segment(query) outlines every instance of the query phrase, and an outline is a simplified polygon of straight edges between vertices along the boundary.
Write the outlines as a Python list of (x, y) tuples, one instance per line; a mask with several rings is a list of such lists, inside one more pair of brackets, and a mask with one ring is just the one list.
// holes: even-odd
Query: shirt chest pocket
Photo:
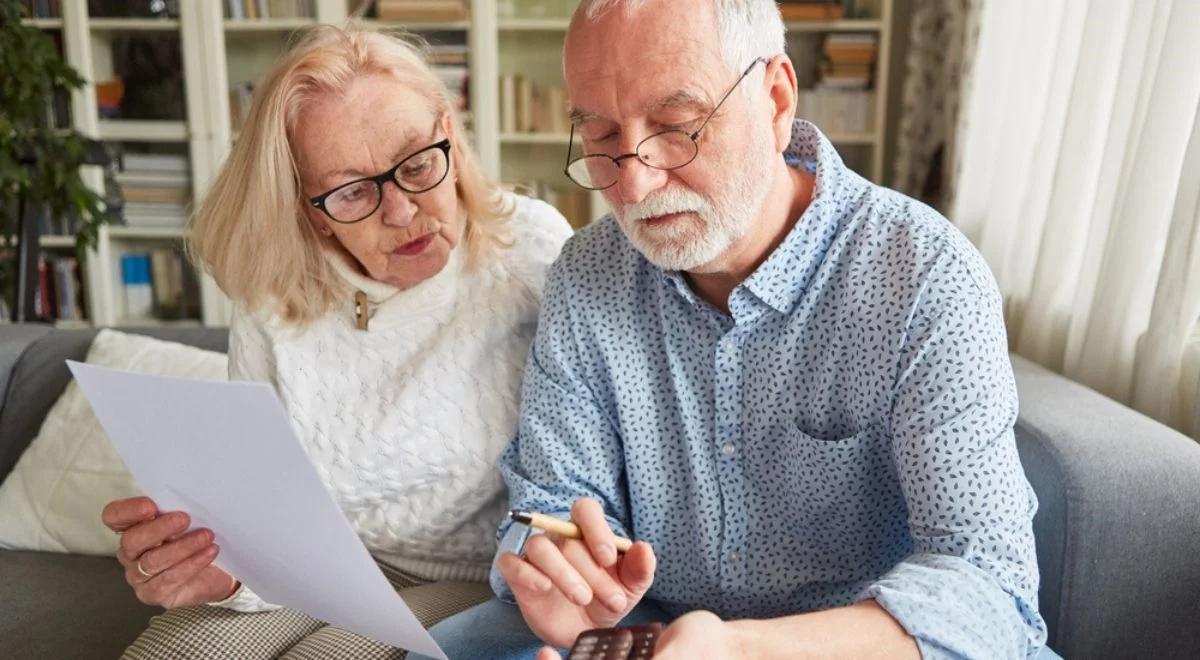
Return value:
[(770, 451), (759, 458), (764, 474), (769, 475), (770, 483), (762, 485), (769, 491), (776, 494), (792, 519), (809, 531), (830, 526), (838, 527), (853, 526), (878, 503), (870, 501), (878, 495), (881, 482), (886, 482), (886, 444), (875, 426), (867, 426), (852, 434), (825, 439), (808, 433), (792, 421), (785, 423), (770, 444)]

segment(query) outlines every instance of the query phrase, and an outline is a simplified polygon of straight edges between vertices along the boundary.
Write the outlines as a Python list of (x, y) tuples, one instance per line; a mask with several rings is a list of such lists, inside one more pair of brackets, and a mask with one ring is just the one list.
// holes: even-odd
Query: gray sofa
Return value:
[[(1019, 358), (1013, 358), (1022, 402), (1016, 435), (1025, 470), (1042, 503), (1035, 521), (1041, 575), (1041, 610), (1049, 625), (1051, 647), (1067, 658), (1200, 658), (1200, 444), (1096, 393)], [(136, 637), (156, 610), (139, 604), (125, 585), (118, 564), (112, 559), (0, 550), (0, 658), (114, 658)], [(96, 331), (51, 329), (35, 326), (0, 326), (0, 479), (6, 477), (69, 380), (65, 359), (83, 360)], [(220, 351), (226, 350), (226, 331), (219, 329), (171, 329), (133, 331)]]

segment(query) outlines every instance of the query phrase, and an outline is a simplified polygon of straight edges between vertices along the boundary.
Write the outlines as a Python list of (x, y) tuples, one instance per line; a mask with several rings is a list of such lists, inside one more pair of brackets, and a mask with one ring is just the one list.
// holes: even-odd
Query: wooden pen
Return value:
[[(578, 526), (568, 521), (536, 512), (514, 510), (509, 512), (509, 517), (515, 521), (546, 532), (556, 534), (562, 537), (567, 538), (582, 540), (584, 536)], [(632, 546), (633, 542), (629, 539), (616, 535), (615, 542), (616, 550), (620, 553), (627, 552)]]

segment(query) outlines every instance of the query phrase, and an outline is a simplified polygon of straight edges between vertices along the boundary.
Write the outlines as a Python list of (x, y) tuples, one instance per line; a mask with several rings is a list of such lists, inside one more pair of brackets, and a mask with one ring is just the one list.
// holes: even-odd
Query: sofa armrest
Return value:
[(1200, 647), (1200, 445), (1185, 436), (1087, 388), (1014, 355), (1021, 410), (1015, 431), (1024, 469), (1041, 502), (1034, 524), (1041, 573), (1040, 606), (1050, 628), (1050, 646), (1065, 657), (1191, 657)]
[(25, 351), (32, 343), (53, 330), (53, 326), (36, 324), (5, 324), (0, 326), (0, 414), (3, 410), (4, 396), (7, 390), (11, 375), (17, 363)]

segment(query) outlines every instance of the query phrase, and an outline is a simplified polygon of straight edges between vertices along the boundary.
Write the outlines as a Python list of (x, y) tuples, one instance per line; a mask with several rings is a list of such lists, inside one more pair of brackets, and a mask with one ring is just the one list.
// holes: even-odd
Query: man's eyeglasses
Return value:
[(412, 154), (387, 171), (377, 175), (352, 181), (310, 199), (311, 204), (322, 211), (334, 221), (345, 224), (359, 222), (374, 213), (382, 203), (384, 184), (390, 181), (406, 192), (412, 194), (425, 192), (439, 185), (446, 177), (449, 167), (451, 144), (447, 137)]
[(724, 102), (756, 65), (768, 63), (766, 58), (760, 57), (754, 60), (726, 92), (697, 129), (690, 133), (676, 129), (660, 132), (649, 136), (639, 142), (633, 153), (614, 156), (603, 154), (587, 154), (572, 160), (572, 151), (574, 128), (572, 123), (565, 175), (578, 185), (589, 190), (605, 190), (617, 182), (622, 161), (635, 157), (644, 165), (662, 170), (669, 170), (683, 167), (694, 160), (698, 152), (698, 136)]

